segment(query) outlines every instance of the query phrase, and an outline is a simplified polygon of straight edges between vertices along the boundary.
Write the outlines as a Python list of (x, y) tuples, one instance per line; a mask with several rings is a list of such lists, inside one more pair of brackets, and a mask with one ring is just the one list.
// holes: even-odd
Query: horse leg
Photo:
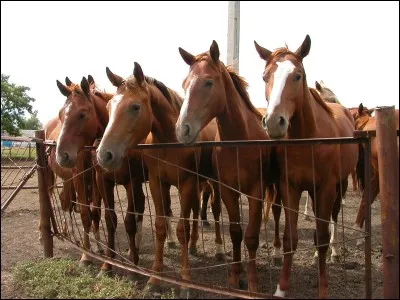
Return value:
[(224, 261), (225, 259), (225, 254), (223, 248), (221, 233), (221, 229), (219, 221), (221, 210), (221, 198), (218, 184), (213, 184), (213, 191), (215, 192), (210, 194), (212, 195), (211, 202), (211, 206), (214, 219), (215, 223), (215, 240), (216, 252), (215, 254), (216, 260), (220, 261)]
[(357, 191), (358, 189), (358, 185), (356, 175), (356, 170), (354, 169), (351, 173), (352, 181), (353, 191)]
[[(157, 273), (162, 272), (163, 268), (163, 263), (164, 243), (167, 235), (166, 216), (168, 212), (169, 204), (166, 198), (169, 195), (170, 185), (163, 182), (156, 176), (149, 174), (149, 184), (155, 208), (156, 213), (155, 228), (156, 235), (155, 246), (155, 255), (153, 265), (153, 271)], [(151, 276), (147, 283), (147, 289), (150, 291), (159, 290), (160, 286), (160, 280)]]
[(332, 252), (331, 253), (331, 262), (334, 263), (339, 263), (339, 252), (337, 248), (338, 239), (337, 224), (338, 216), (340, 209), (342, 197), (346, 192), (348, 185), (348, 180), (346, 177), (341, 183), (337, 184), (336, 189), (336, 196), (332, 212), (332, 219), (333, 223), (331, 223), (331, 233), (330, 244)]
[[(328, 182), (326, 186), (322, 186), (317, 192), (318, 205), (316, 203), (315, 213), (316, 211), (316, 230), (314, 233), (314, 242), (316, 247), (318, 247), (319, 265), (319, 298), (328, 298), (328, 284), (326, 264), (326, 254), (328, 249), (329, 243), (329, 221), (332, 214), (332, 209), (334, 205), (335, 198), (337, 191), (336, 187), (337, 185), (333, 182)], [(338, 202), (340, 203), (340, 196), (339, 198)]]
[[(187, 280), (191, 280), (190, 267), (189, 263), (188, 248), (190, 236), (190, 224), (189, 220), (191, 209), (195, 213), (197, 208), (197, 216), (193, 215), (194, 217), (193, 226), (198, 226), (198, 221), (197, 221), (196, 225), (195, 218), (198, 220), (199, 204), (199, 195), (197, 189), (192, 187), (195, 187), (197, 183), (195, 177), (190, 177), (180, 184), (179, 191), (181, 197), (181, 201), (180, 206), (181, 207), (180, 218), (176, 229), (177, 233), (178, 240), (181, 246), (182, 264), (180, 275), (182, 279)], [(195, 230), (190, 243), (190, 247), (193, 247), (197, 241), (198, 237), (198, 232), (199, 231)], [(181, 297), (187, 298), (189, 291), (187, 288), (181, 288)]]
[[(360, 203), (356, 219), (356, 221), (353, 228), (359, 230), (363, 231), (365, 216), (366, 196), (365, 189), (362, 194), (362, 199)], [(377, 172), (374, 172), (370, 182), (370, 192), (371, 206), (379, 192), (379, 180)], [(360, 246), (364, 243), (364, 239), (360, 238), (358, 240), (357, 238), (356, 246)], [(361, 233), (357, 233), (357, 235), (361, 236), (363, 234)]]
[(289, 288), (289, 280), (293, 259), (293, 255), (297, 248), (298, 240), (297, 226), (298, 216), (299, 203), (301, 195), (301, 191), (297, 190), (289, 184), (286, 184), (286, 182), (281, 182), (280, 186), (280, 190), (282, 197), (282, 201), (284, 205), (285, 213), (285, 226), (283, 238), (283, 248), (284, 252), (283, 267), (280, 275), (280, 279), (274, 296), (284, 297), (286, 293)]
[(259, 237), (260, 229), (262, 218), (262, 202), (257, 199), (253, 199), (258, 197), (263, 198), (263, 191), (258, 183), (254, 185), (250, 195), (255, 198), (249, 198), (249, 222), (245, 234), (245, 243), (249, 253), (248, 272), (248, 290), (251, 292), (258, 292), (258, 279), (256, 267), (256, 252), (259, 245)]
[[(100, 194), (103, 199), (105, 212), (105, 218), (107, 230), (107, 243), (106, 256), (110, 258), (115, 258), (115, 234), (117, 226), (117, 216), (114, 209), (115, 205), (114, 200), (114, 181), (107, 179), (104, 173), (100, 170), (96, 170), (96, 179), (98, 190)], [(100, 274), (111, 274), (112, 269), (112, 265), (106, 262), (105, 261), (101, 267)]]
[[(312, 215), (309, 208), (309, 204), (310, 200), (309, 202), (310, 196), (308, 192), (307, 191), (307, 196), (305, 206), (305, 210), (304, 212), (305, 216), (305, 220), (310, 221), (312, 216)], [(312, 201), (311, 202), (312, 204)]]
[(206, 181), (203, 185), (202, 190), (202, 195), (201, 218), (202, 226), (205, 227), (210, 227), (210, 224), (207, 219), (207, 211), (208, 201), (211, 195), (211, 191), (209, 186), (207, 182)]
[[(192, 207), (193, 215), (192, 229), (190, 239), (189, 249), (189, 253), (192, 255), (197, 255), (197, 242), (199, 237), (198, 228), (198, 224), (200, 208), (200, 201), (198, 193), (196, 193), (198, 201), (194, 201), (191, 203)], [(190, 212), (189, 214), (189, 219), (190, 217)]]
[(104, 251), (101, 244), (100, 234), (99, 229), (99, 225), (101, 217), (101, 201), (102, 199), (100, 194), (98, 188), (96, 180), (96, 173), (95, 169), (93, 169), (92, 176), (92, 196), (93, 202), (91, 208), (92, 219), (93, 225), (93, 233), (96, 241), (97, 247), (97, 252), (104, 255)]
[(277, 190), (274, 197), (275, 199), (274, 203), (272, 207), (272, 210), (274, 218), (274, 241), (273, 243), (274, 247), (273, 254), (274, 264), (277, 265), (281, 265), (282, 263), (282, 259), (281, 242), (279, 236), (279, 224), (282, 207), (281, 205), (282, 203), (281, 195), (279, 191), (280, 190)]
[(169, 186), (168, 192), (165, 196), (164, 200), (165, 204), (165, 213), (167, 217), (166, 219), (166, 223), (167, 229), (166, 227), (167, 233), (167, 244), (169, 249), (173, 249), (177, 248), (175, 237), (175, 232), (174, 232), (171, 220), (172, 216), (173, 218), (173, 213), (171, 207), (170, 187)]
[(236, 288), (243, 287), (243, 282), (240, 281), (240, 274), (242, 270), (241, 257), (241, 244), (243, 237), (242, 228), (240, 222), (240, 214), (238, 198), (239, 198), (239, 194), (231, 189), (225, 187), (221, 187), (221, 197), (224, 203), (228, 213), (229, 217), (229, 228), (233, 249), (233, 261), (231, 275), (229, 281), (230, 286)]
[[(78, 169), (78, 174), (74, 179), (74, 183), (78, 197), (78, 202), (79, 202), (81, 218), (84, 229), (83, 240), (83, 247), (87, 250), (91, 250), (91, 247), (89, 237), (91, 225), (92, 224), (91, 215), (89, 204), (87, 201), (86, 193), (86, 189), (83, 177), (79, 168)], [(80, 261), (80, 266), (87, 266), (92, 263), (91, 259), (83, 252)]]
[(135, 265), (137, 265), (139, 259), (138, 254), (136, 250), (135, 240), (136, 234), (136, 217), (135, 215), (136, 209), (134, 201), (134, 186), (136, 183), (136, 179), (132, 178), (131, 179), (128, 184), (124, 186), (126, 190), (128, 201), (127, 213), (126, 213), (124, 222), (125, 224), (125, 228), (129, 238), (129, 260)]
[(135, 240), (135, 244), (137, 253), (139, 253), (140, 246), (142, 238), (142, 233), (143, 215), (145, 207), (145, 196), (143, 192), (143, 188), (142, 183), (139, 179), (138, 181), (135, 181), (134, 190), (134, 196), (135, 206), (138, 213), (136, 217), (136, 228), (137, 230)]

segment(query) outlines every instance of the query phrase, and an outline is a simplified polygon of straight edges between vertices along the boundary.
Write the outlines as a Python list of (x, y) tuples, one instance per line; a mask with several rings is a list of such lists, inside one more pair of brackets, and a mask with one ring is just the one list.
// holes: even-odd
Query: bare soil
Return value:
[[(1, 298), (30, 298), (20, 290), (15, 288), (12, 281), (12, 270), (17, 262), (43, 257), (43, 249), (38, 239), (39, 205), (38, 190), (21, 190), (1, 218)], [(350, 229), (339, 227), (339, 237), (342, 242), (344, 233), (345, 244), (341, 246), (342, 264), (328, 264), (329, 298), (365, 298), (365, 260), (364, 249), (356, 247), (355, 233)], [(318, 268), (312, 264), (314, 255), (313, 238), (314, 221), (306, 221), (300, 214), (298, 225), (298, 234), (299, 238), (298, 249), (295, 254), (290, 281), (290, 297), (299, 298), (316, 298), (318, 294)], [(215, 260), (214, 228), (204, 230), (200, 227), (200, 236), (197, 248), (199, 254), (190, 257), (191, 274), (193, 280), (205, 284), (227, 286), (230, 267), (224, 266), (214, 267), (222, 263)], [(260, 244), (267, 242), (267, 247), (259, 247), (257, 264), (259, 279), (259, 293), (274, 293), (278, 282), (281, 266), (275, 266), (271, 259), (273, 236), (273, 220), (271, 214), (269, 223), (261, 228)], [(380, 202), (378, 198), (372, 206), (372, 298), (382, 298), (383, 279), (382, 262)], [(143, 236), (140, 254), (139, 266), (151, 269), (154, 258), (153, 231), (150, 224), (150, 211), (153, 217), (152, 224), (154, 224), (154, 208), (148, 186), (144, 185), (144, 191), (149, 197), (146, 207), (143, 230)], [(126, 208), (126, 195), (123, 187), (119, 186), (116, 194), (116, 207), (118, 219), (116, 250), (127, 257), (127, 236), (124, 229), (123, 214)], [(353, 226), (360, 200), (359, 192), (354, 192), (350, 183), (346, 198), (346, 205), (343, 209), (343, 224), (349, 227)], [(164, 270), (178, 276), (180, 268), (181, 257), (179, 247), (171, 250), (165, 245)], [(81, 254), (68, 243), (54, 237), (54, 256), (79, 260)], [(232, 249), (229, 234), (228, 216), (223, 206), (223, 228), (227, 263), (232, 261)], [(179, 202), (176, 188), (171, 188), (174, 217), (179, 216)], [(194, 291), (192, 295), (196, 298), (225, 298), (214, 294)], [(246, 198), (242, 196), (244, 223), (248, 221), (248, 204)], [(147, 278), (143, 277), (137, 283), (138, 292), (144, 288)], [(37, 176), (35, 175), (25, 184), (29, 186), (37, 185)], [(284, 225), (284, 212), (282, 212), (280, 230), (282, 239)], [(305, 195), (304, 193), (300, 203), (300, 211), (304, 213)], [(104, 242), (105, 222), (101, 222), (102, 241)], [(212, 214), (208, 211), (208, 218), (211, 224), (213, 220)], [(247, 251), (242, 251), (243, 258), (247, 259)], [(338, 224), (342, 224), (342, 213), (340, 213)], [(245, 270), (242, 278), (247, 279)], [(75, 214), (76, 220), (80, 219), (79, 215)], [(176, 228), (176, 219), (172, 225)], [(104, 209), (102, 218), (104, 221)]]

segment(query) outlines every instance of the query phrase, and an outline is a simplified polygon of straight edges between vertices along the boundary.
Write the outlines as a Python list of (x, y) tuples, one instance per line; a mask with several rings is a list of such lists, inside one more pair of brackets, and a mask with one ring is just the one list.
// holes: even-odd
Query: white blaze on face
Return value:
[[(116, 113), (118, 105), (121, 103), (123, 96), (119, 94), (117, 95), (115, 95), (110, 101), (111, 107), (111, 111), (108, 125), (107, 126), (103, 136), (107, 136), (110, 129), (115, 121), (116, 117)], [(103, 142), (103, 139), (102, 140)]]
[(186, 118), (187, 116), (187, 112), (189, 104), (189, 99), (191, 95), (191, 93), (192, 87), (195, 82), (197, 79), (197, 77), (194, 77), (191, 81), (186, 91), (185, 96), (180, 112), (179, 120), (182, 120)]
[[(62, 137), (64, 133), (65, 130), (64, 129), (65, 125), (63, 123), (60, 134), (57, 141), (57, 145), (59, 145)], [(71, 102), (66, 106), (65, 110), (65, 114), (69, 113), (69, 111), (70, 111), (72, 107), (72, 103)], [(65, 118), (64, 121), (65, 123)]]
[(288, 77), (290, 73), (292, 73), (295, 68), (294, 64), (289, 60), (284, 60), (286, 61), (276, 63), (278, 67), (274, 73), (273, 85), (271, 93), (269, 99), (269, 103), (267, 109), (267, 114), (271, 114), (274, 111), (275, 107), (279, 105), (281, 101), (282, 92), (285, 86)]

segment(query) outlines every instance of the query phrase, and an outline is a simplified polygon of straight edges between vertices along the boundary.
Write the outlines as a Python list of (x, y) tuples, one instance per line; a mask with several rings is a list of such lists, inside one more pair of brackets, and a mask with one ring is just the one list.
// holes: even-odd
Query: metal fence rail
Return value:
[[(106, 262), (118, 267), (147, 276), (153, 276), (164, 281), (180, 285), (221, 295), (245, 298), (264, 297), (272, 298), (272, 295), (263, 293), (251, 294), (247, 292), (232, 289), (228, 287), (215, 286), (197, 282), (190, 281), (186, 281), (169, 276), (178, 271), (167, 271), (156, 274), (149, 268), (136, 266), (127, 259), (121, 250), (121, 244), (116, 252), (116, 259), (111, 259), (105, 255), (101, 255), (91, 250), (82, 248), (83, 241), (82, 238), (84, 234), (79, 217), (71, 216), (61, 211), (58, 195), (54, 193), (48, 206), (53, 208), (42, 215), (49, 220), (48, 225), (53, 224), (53, 229), (57, 237), (68, 240), (77, 248), (88, 255)], [(282, 146), (289, 147), (297, 145), (308, 145), (312, 147), (323, 144), (347, 144), (370, 143), (370, 137), (365, 135), (354, 138), (341, 138), (298, 140), (293, 140), (245, 141), (213, 142), (201, 142), (191, 147), (235, 147), (237, 148), (251, 146)], [(371, 219), (367, 217), (366, 222), (366, 231), (362, 233), (366, 242), (365, 262), (366, 296), (371, 296), (371, 248), (370, 238), (371, 232)], [(164, 144), (138, 145), (138, 149), (142, 151), (148, 149), (160, 149), (190, 147), (182, 144), (168, 143)], [(232, 264), (226, 261), (224, 263), (214, 264), (213, 265), (207, 264), (203, 267), (194, 267), (190, 270), (212, 270), (220, 268), (225, 268)], [(124, 209), (117, 189), (117, 196), (115, 212), (123, 218), (126, 213)], [(63, 220), (70, 219), (73, 228), (69, 228), (67, 232), (63, 233), (62, 228)], [(342, 224), (338, 224), (342, 232), (347, 231), (351, 231), (354, 229), (348, 225), (343, 224), (343, 215), (342, 217)], [(344, 248), (346, 243), (356, 238), (342, 237), (340, 243)], [(103, 234), (101, 240), (106, 241), (107, 239), (106, 231), (102, 221), (100, 221)], [(151, 212), (148, 214), (143, 214), (143, 216), (150, 219), (150, 224), (154, 224), (153, 216)], [(257, 261), (261, 261), (266, 259), (270, 262), (271, 258), (268, 253), (266, 257), (257, 256)], [(241, 260), (244, 263), (248, 262), (247, 252), (243, 242), (245, 257)], [(55, 142), (43, 141), (43, 145), (54, 147)], [(307, 247), (302, 249), (298, 248), (296, 252), (304, 251), (314, 249), (314, 247)], [(152, 157), (166, 164), (174, 165), (175, 163), (164, 161), (154, 156)], [(231, 224), (222, 218), (222, 227)], [(370, 211), (370, 201), (367, 201), (366, 211)], [(251, 197), (238, 190), (235, 190), (242, 196)], [(170, 217), (176, 223), (180, 218), (178, 217)], [(86, 150), (90, 151), (95, 149), (95, 147), (86, 147)], [(229, 244), (229, 237), (224, 236), (224, 240)], [(221, 269), (221, 275), (229, 272), (229, 270), (224, 271)], [(148, 192), (147, 190), (147, 203), (150, 205)], [(243, 226), (248, 225), (241, 217)], [(93, 237), (91, 239), (92, 244), (97, 242)], [(201, 231), (201, 239), (206, 235)], [(153, 228), (151, 228), (151, 235), (154, 236)], [(106, 243), (101, 243), (102, 247), (106, 247)], [(45, 253), (49, 254), (51, 250), (49, 248)], [(212, 178), (205, 178), (209, 180), (216, 181)], [(194, 172), (190, 170), (184, 170), (188, 172)], [(265, 199), (257, 199), (261, 202)], [(176, 169), (181, 167), (175, 165)], [(143, 155), (150, 155), (143, 152)], [(49, 200), (42, 200), (43, 203)], [(52, 234), (48, 234), (50, 239)], [(206, 177), (200, 174), (196, 175)], [(366, 191), (369, 188), (367, 184)], [(40, 190), (44, 191), (45, 187)], [(204, 239), (203, 242), (202, 240), (204, 250)], [(120, 241), (116, 244), (124, 242)]]
[[(36, 170), (35, 152), (34, 151), (36, 143), (34, 139), (24, 138), (1, 137), (1, 212), (2, 214), (21, 189), (26, 189), (25, 184), (32, 176)], [(39, 187), (30, 187), (34, 189)]]

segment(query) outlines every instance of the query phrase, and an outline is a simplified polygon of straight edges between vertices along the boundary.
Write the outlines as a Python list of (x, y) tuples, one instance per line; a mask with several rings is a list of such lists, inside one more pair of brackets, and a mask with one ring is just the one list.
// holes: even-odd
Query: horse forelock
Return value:
[(145, 84), (140, 84), (132, 74), (126, 81), (126, 85), (129, 90), (134, 91), (138, 89), (141, 90), (145, 89), (145, 85), (147, 84), (151, 87), (155, 87), (164, 97), (167, 101), (175, 110), (179, 111), (183, 102), (183, 100), (179, 94), (173, 90), (169, 88), (162, 82), (154, 78), (149, 76), (145, 76)]

